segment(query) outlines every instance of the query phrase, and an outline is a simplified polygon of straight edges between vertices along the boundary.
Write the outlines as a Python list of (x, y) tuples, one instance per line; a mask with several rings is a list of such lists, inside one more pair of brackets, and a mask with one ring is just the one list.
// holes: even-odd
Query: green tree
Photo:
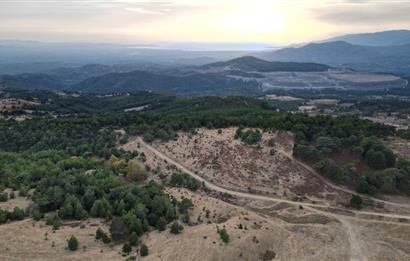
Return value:
[(128, 167), (127, 176), (130, 180), (139, 181), (144, 180), (146, 177), (146, 173), (144, 169), (139, 163), (138, 161), (134, 160), (130, 160), (128, 163)]
[(156, 228), (160, 231), (164, 231), (168, 222), (167, 221), (164, 217), (159, 217), (156, 223)]
[(140, 248), (140, 255), (144, 257), (144, 256), (148, 256), (149, 255), (149, 251), (147, 246), (144, 244), (142, 244)]
[(68, 249), (71, 251), (76, 251), (78, 248), (78, 241), (75, 236), (72, 235), (68, 240), (67, 243), (68, 241)]
[(179, 210), (181, 214), (185, 214), (187, 213), (189, 209), (193, 207), (193, 204), (191, 200), (187, 198), (183, 198), (179, 204)]
[(170, 230), (170, 232), (173, 234), (178, 234), (183, 230), (183, 226), (176, 222), (175, 222), (171, 225)]
[(363, 202), (361, 197), (358, 195), (352, 195), (352, 196), (350, 200), (350, 206), (357, 209), (361, 209), (362, 207)]
[(38, 221), (42, 218), (43, 218), (43, 213), (42, 213), (37, 209), (36, 209), (32, 212), (32, 216), (33, 220)]
[(125, 243), (124, 243), (122, 248), (122, 252), (128, 254), (132, 251), (132, 246), (127, 242)]
[(24, 210), (17, 207), (16, 206), (10, 214), (10, 220), (23, 220), (26, 214)]
[(366, 177), (364, 176), (360, 176), (357, 182), (356, 187), (356, 191), (360, 193), (369, 194), (373, 193), (372, 192), (372, 189), (368, 182)]
[(128, 230), (126, 226), (120, 218), (116, 217), (114, 217), (112, 221), (110, 226), (110, 230), (111, 236), (114, 241), (120, 241), (126, 239), (128, 235)]
[(107, 219), (112, 217), (112, 212), (113, 212), (111, 204), (104, 198), (103, 199), (97, 200), (94, 203), (90, 211), (91, 216), (96, 217), (107, 218)]
[(95, 239), (98, 240), (102, 239), (105, 234), (103, 230), (101, 228), (97, 228), (95, 236)]
[(69, 195), (64, 202), (63, 206), (59, 209), (58, 214), (61, 218), (63, 218), (70, 219), (70, 218), (79, 220), (83, 219), (87, 217), (87, 213), (84, 209), (81, 203), (78, 198), (72, 195)]
[(132, 232), (129, 238), (129, 241), (132, 246), (137, 246), (138, 244), (139, 237), (137, 233), (136, 232)]
[(230, 240), (229, 234), (228, 234), (226, 229), (224, 228), (218, 231), (218, 232), (220, 236), (220, 237), (224, 243), (228, 243)]

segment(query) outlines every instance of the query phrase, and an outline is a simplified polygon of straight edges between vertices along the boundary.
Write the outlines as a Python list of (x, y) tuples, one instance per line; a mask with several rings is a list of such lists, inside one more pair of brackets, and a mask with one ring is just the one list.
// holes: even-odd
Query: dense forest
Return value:
[[(251, 144), (259, 142), (261, 133), (241, 131), (246, 127), (259, 128), (263, 131), (274, 130), (289, 130), (296, 134), (294, 155), (311, 164), (320, 173), (337, 182), (355, 186), (358, 192), (371, 194), (380, 191), (391, 193), (410, 193), (410, 162), (397, 157), (378, 140), (384, 137), (398, 135), (408, 137), (406, 133), (398, 132), (392, 127), (360, 119), (355, 116), (311, 116), (279, 112), (263, 101), (244, 97), (217, 97), (183, 98), (145, 92), (106, 97), (87, 95), (76, 97), (58, 95), (46, 92), (14, 92), (15, 97), (27, 99), (37, 98), (43, 101), (38, 105), (29, 105), (34, 111), (31, 119), (19, 122), (11, 118), (0, 120), (0, 190), (10, 188), (20, 191), (20, 195), (30, 195), (35, 203), (28, 211), (0, 211), (0, 222), (19, 219), (26, 214), (38, 218), (54, 210), (56, 215), (47, 215), (47, 222), (56, 227), (63, 219), (83, 219), (89, 217), (100, 217), (111, 220), (111, 239), (117, 241), (134, 240), (145, 232), (154, 229), (164, 230), (167, 224), (174, 221), (178, 216), (185, 216), (192, 203), (176, 201), (163, 192), (161, 185), (154, 182), (144, 183), (139, 163), (133, 160), (139, 154), (122, 151), (116, 145), (127, 142), (127, 136), (142, 135), (146, 141), (175, 139), (179, 130), (189, 132), (201, 127), (212, 128), (241, 127), (237, 134), (244, 142)], [(183, 174), (174, 174), (171, 179), (171, 185), (195, 190), (201, 185)], [(347, 151), (353, 160), (340, 165), (331, 156)], [(147, 106), (145, 110), (124, 112), (123, 109), (136, 106)], [(126, 135), (118, 133), (117, 129), (125, 129)], [(358, 162), (366, 167), (357, 169)]]

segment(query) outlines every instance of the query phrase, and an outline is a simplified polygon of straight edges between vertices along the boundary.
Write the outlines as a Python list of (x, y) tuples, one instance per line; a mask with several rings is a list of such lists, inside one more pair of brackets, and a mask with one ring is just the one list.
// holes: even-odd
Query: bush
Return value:
[(132, 232), (129, 238), (129, 241), (132, 246), (137, 246), (138, 244), (139, 237), (137, 233), (136, 232)]
[(0, 224), (2, 224), (6, 223), (9, 217), (9, 212), (4, 210), (0, 209)]
[(140, 248), (140, 255), (143, 257), (148, 255), (149, 253), (148, 247), (144, 244), (142, 244)]
[(357, 182), (356, 187), (356, 191), (360, 193), (367, 194), (372, 194), (374, 193), (374, 189), (369, 183), (366, 177), (364, 176), (360, 176)]
[(363, 202), (361, 197), (358, 195), (352, 195), (350, 202), (350, 206), (357, 209), (361, 209), (362, 207)]
[(181, 214), (185, 214), (188, 213), (188, 210), (193, 207), (193, 204), (191, 200), (187, 198), (183, 198), (179, 204), (179, 210)]
[(46, 225), (54, 226), (53, 227), (54, 230), (58, 230), (61, 225), (61, 220), (57, 214), (51, 214), (46, 217)]
[(224, 229), (218, 231), (218, 232), (220, 236), (220, 237), (224, 243), (228, 243), (230, 240), (229, 234), (227, 232), (225, 228), (222, 228)]
[(120, 241), (126, 239), (126, 238), (128, 235), (128, 231), (126, 226), (119, 217), (115, 217), (112, 222), (110, 226), (110, 230), (111, 236), (114, 241)]
[(176, 222), (175, 222), (171, 225), (170, 230), (170, 232), (173, 234), (178, 234), (183, 230), (183, 226)]
[(176, 187), (184, 187), (190, 189), (190, 190), (195, 191), (199, 188), (200, 184), (200, 182), (194, 178), (189, 175), (185, 173), (182, 173), (176, 172), (172, 174), (170, 182), (171, 186)]
[(78, 248), (78, 242), (75, 236), (72, 235), (68, 241), (68, 249), (71, 251), (76, 251)]
[(26, 214), (24, 210), (17, 207), (16, 207), (12, 210), (14, 211), (10, 213), (10, 220), (14, 221), (19, 220), (23, 220)]
[(122, 248), (122, 252), (128, 254), (132, 251), (132, 246), (128, 243), (124, 243), (123, 247)]
[(43, 218), (43, 213), (42, 213), (37, 209), (35, 209), (32, 214), (32, 216), (33, 220), (38, 221), (42, 218)]
[(102, 239), (105, 234), (103, 230), (101, 228), (97, 228), (95, 236), (95, 239), (98, 240)]
[(1, 194), (0, 195), (0, 202), (6, 202), (8, 199), (8, 194), (7, 193), (3, 193)]
[(167, 221), (164, 217), (159, 217), (156, 223), (156, 228), (160, 231), (164, 231), (168, 222)]
[(147, 175), (144, 169), (139, 163), (138, 161), (134, 160), (130, 160), (128, 163), (128, 167), (127, 176), (130, 180), (137, 181), (141, 181), (145, 179)]
[(104, 233), (102, 237), (102, 241), (104, 244), (108, 244), (112, 242), (111, 238), (105, 233)]
[(242, 141), (250, 145), (252, 145), (260, 142), (262, 137), (262, 135), (259, 130), (254, 130), (256, 131), (250, 130), (248, 130), (244, 132), (242, 128), (238, 128), (235, 135), (235, 138), (240, 138), (241, 140)]

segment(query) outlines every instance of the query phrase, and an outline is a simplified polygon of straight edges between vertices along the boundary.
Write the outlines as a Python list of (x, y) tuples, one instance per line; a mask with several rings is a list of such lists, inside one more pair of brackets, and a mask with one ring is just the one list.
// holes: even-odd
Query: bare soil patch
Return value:
[[(210, 182), (231, 190), (281, 197), (286, 199), (313, 200), (317, 201), (332, 198), (336, 201), (343, 201), (337, 193), (320, 179), (302, 166), (294, 162), (288, 155), (292, 155), (293, 145), (293, 135), (287, 132), (269, 133), (263, 133), (262, 140), (259, 146), (246, 144), (239, 140), (234, 139), (236, 128), (228, 128), (220, 131), (216, 130), (200, 129), (196, 135), (180, 133), (178, 140), (161, 143), (157, 142), (153, 146), (174, 160), (181, 163), (189, 169), (196, 170), (197, 174)], [(274, 140), (274, 148), (267, 145), (270, 139)], [(270, 154), (273, 149), (273, 155)]]

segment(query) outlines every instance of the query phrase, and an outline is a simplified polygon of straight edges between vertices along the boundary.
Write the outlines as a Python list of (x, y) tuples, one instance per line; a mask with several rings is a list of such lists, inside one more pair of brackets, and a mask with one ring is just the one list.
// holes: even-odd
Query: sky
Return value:
[(154, 0), (148, 1), (126, 0), (0, 0), (0, 39), (18, 39), (60, 42), (102, 42), (147, 44), (188, 42), (197, 43), (252, 43), (277, 44), (281, 45), (319, 40), (342, 34), (410, 28), (410, 1), (388, 0), (242, 0)]

